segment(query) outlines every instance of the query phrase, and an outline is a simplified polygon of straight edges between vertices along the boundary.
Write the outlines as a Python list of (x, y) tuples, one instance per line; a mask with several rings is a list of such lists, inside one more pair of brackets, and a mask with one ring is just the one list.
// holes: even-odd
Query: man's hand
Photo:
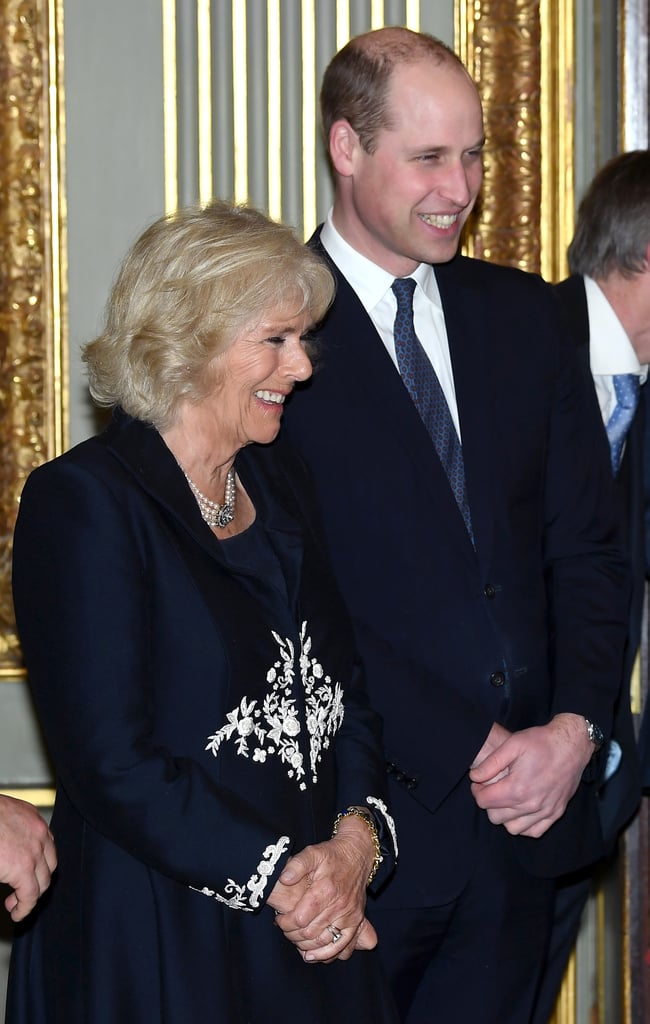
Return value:
[[(492, 824), (501, 824), (512, 834), (539, 838), (562, 816), (569, 801), (576, 791), (582, 774), (595, 749), (588, 738), (583, 717), (571, 714), (559, 714), (544, 726), (531, 728), (510, 734), (495, 724), (470, 770), (473, 796), (478, 806), (485, 810)], [(507, 737), (498, 744), (504, 733)]]
[[(474, 760), (471, 770), (481, 764), (484, 760), (497, 751), (512, 734), (506, 728), (495, 722), (492, 727), (484, 743)], [(491, 782), (499, 781), (497, 777), (494, 777)], [(504, 769), (503, 774), (508, 774)]]
[(24, 801), (0, 795), (0, 881), (10, 886), (13, 890), (5, 900), (4, 905), (14, 921), (18, 922), (27, 916), (48, 886), (57, 861), (53, 838), (45, 822), (32, 805)]

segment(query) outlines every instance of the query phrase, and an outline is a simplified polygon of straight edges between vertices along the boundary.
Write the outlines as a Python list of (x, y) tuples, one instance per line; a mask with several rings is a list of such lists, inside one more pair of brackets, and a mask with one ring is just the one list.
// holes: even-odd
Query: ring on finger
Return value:
[(342, 938), (342, 932), (333, 924), (326, 926), (332, 937), (332, 943), (336, 943)]

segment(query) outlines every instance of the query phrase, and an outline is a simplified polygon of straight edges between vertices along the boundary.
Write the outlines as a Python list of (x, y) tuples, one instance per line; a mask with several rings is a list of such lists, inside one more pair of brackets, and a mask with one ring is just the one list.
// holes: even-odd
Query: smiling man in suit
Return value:
[[(650, 422), (646, 382), (650, 352), (650, 150), (640, 150), (620, 154), (601, 167), (580, 203), (574, 236), (567, 252), (571, 276), (556, 287), (566, 313), (569, 329), (587, 373), (591, 372), (610, 452), (619, 517), (631, 569), (632, 587), (624, 662), (605, 775), (599, 790), (599, 804), (607, 852), (613, 852), (619, 833), (635, 812), (641, 793), (638, 753), (630, 705), (630, 683), (640, 642), (648, 558), (645, 524), (650, 468), (650, 446), (645, 438)], [(534, 1016), (534, 1024), (546, 1024), (550, 1016), (577, 933), (590, 887), (591, 871), (586, 869), (558, 882), (549, 954)], [(639, 738), (644, 788), (650, 787), (649, 715), (645, 714)]]
[(625, 632), (627, 577), (614, 521), (611, 475), (591, 383), (578, 372), (575, 351), (564, 342), (553, 292), (538, 277), (458, 256), (459, 237), (481, 188), (484, 133), (480, 96), (460, 60), (438, 39), (401, 28), (386, 28), (355, 38), (334, 57), (325, 74), (320, 101), (335, 183), (334, 209), (311, 243), (324, 253), (337, 276), (337, 296), (323, 328), (319, 367), (305, 393), (295, 395), (287, 410), (285, 432), (302, 451), (316, 478), (334, 567), (354, 620), (374, 705), (384, 714), (387, 766), (400, 833), (400, 862), (394, 878), (368, 910), (380, 934), (380, 948), (405, 1023), (528, 1024), (549, 926), (555, 877), (597, 857), (603, 849), (595, 782), (601, 769), (600, 749), (610, 730)]

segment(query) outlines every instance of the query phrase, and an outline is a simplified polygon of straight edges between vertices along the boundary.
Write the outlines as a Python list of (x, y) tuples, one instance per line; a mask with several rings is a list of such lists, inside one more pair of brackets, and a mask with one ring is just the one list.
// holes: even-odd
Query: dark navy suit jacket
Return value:
[[(471, 797), (468, 769), (496, 720), (513, 731), (547, 722), (555, 712), (576, 712), (598, 722), (608, 735), (619, 677), (627, 608), (627, 579), (614, 522), (611, 476), (603, 434), (593, 426), (598, 412), (591, 385), (577, 374), (575, 351), (565, 344), (552, 289), (535, 276), (459, 257), (436, 269), (448, 332), (476, 548), (472, 546), (435, 450), (398, 373), (357, 296), (335, 267), (338, 293), (323, 328), (319, 364), (311, 382), (289, 402), (283, 431), (302, 451), (316, 479), (335, 570), (354, 621), (373, 703), (384, 716), (386, 755), (401, 838), (399, 869), (381, 897), (385, 906), (413, 906), (447, 902), (459, 892), (472, 868), (479, 811)], [(584, 781), (564, 817), (540, 841), (525, 837), (512, 840), (531, 873), (555, 876), (599, 857), (603, 847), (595, 784)]]
[[(622, 748), (623, 755), (619, 769), (603, 787), (600, 794), (601, 813), (608, 838), (614, 841), (618, 833), (634, 813), (640, 798), (639, 760), (630, 705), (630, 681), (640, 641), (646, 578), (646, 558), (644, 512), (645, 504), (644, 484), (646, 460), (650, 454), (644, 444), (645, 405), (648, 399), (648, 389), (644, 387), (639, 408), (629, 432), (620, 471), (616, 478), (616, 497), (623, 537), (630, 564), (632, 585), (629, 614), (629, 626), (620, 693), (616, 708), (613, 735)], [(574, 275), (555, 287), (566, 313), (569, 327), (586, 370), (589, 374), (589, 317), (583, 277)], [(649, 761), (646, 745), (644, 761)], [(650, 776), (650, 763), (646, 770)]]

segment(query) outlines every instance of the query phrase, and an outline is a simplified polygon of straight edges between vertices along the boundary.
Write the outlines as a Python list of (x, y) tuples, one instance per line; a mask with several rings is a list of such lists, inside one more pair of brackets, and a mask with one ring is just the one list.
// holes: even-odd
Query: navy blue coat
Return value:
[[(601, 430), (592, 429), (598, 414), (592, 387), (577, 374), (574, 350), (565, 344), (552, 291), (539, 277), (459, 256), (436, 270), (447, 327), (461, 426), (467, 488), (476, 544), (473, 548), (433, 445), (388, 353), (354, 292), (336, 268), (337, 296), (321, 332), (319, 366), (311, 381), (292, 398), (285, 416), (285, 434), (303, 453), (317, 484), (335, 572), (354, 621), (372, 701), (382, 714), (394, 812), (401, 835), (399, 868), (380, 898), (384, 907), (441, 904), (455, 898), (472, 870), (477, 812), (470, 790), (468, 769), (496, 720), (512, 731), (547, 722), (555, 712), (575, 712), (593, 720), (609, 733), (620, 671), (627, 605), (627, 575), (616, 532), (609, 467)], [(530, 872), (553, 877), (599, 857), (603, 845), (594, 784), (585, 779), (563, 818), (541, 839), (512, 839)]]
[(236, 466), (282, 568), (287, 591), (259, 566), (230, 566), (211, 530), (204, 524), (180, 468), (156, 431), (119, 413), (107, 431), (33, 472), (24, 489), (15, 537), (14, 588), (17, 622), (36, 705), (56, 771), (57, 795), (52, 824), (60, 861), (51, 889), (17, 934), (11, 967), (7, 1020), (11, 1024), (81, 1024), (294, 1021), (393, 1020), (372, 952), (321, 970), (307, 964), (277, 928), (265, 901), (290, 853), (329, 837), (337, 810), (387, 795), (378, 719), (366, 703), (351, 628), (317, 535), (318, 516), (299, 460), (277, 445), (272, 451), (253, 446), (239, 453)]

